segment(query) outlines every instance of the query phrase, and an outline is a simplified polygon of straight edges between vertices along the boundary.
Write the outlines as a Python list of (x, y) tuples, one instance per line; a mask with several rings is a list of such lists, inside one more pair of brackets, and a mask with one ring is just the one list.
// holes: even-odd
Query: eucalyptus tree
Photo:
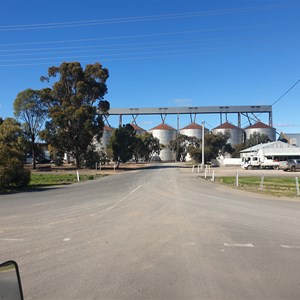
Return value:
[(127, 124), (115, 129), (111, 137), (110, 142), (108, 146), (108, 148), (112, 150), (113, 161), (115, 161), (117, 165), (117, 169), (119, 167), (120, 163), (121, 162), (125, 162), (129, 160), (133, 157), (136, 143), (136, 132), (132, 126), (133, 125)]
[(52, 86), (43, 90), (43, 97), (48, 105), (48, 115), (49, 119), (46, 123), (45, 128), (41, 136), (49, 143), (58, 150), (67, 153), (75, 158), (77, 167), (80, 167), (84, 157), (94, 140), (99, 141), (102, 135), (104, 124), (102, 116), (99, 111), (107, 111), (109, 108), (109, 102), (105, 101), (103, 98), (107, 91), (106, 81), (109, 76), (108, 70), (99, 63), (86, 65), (84, 70), (79, 62), (65, 62), (58, 66), (53, 66), (48, 69), (48, 75), (40, 77), (42, 82), (47, 82)]
[(15, 119), (11, 118), (4, 119), (0, 123), (0, 188), (12, 186), (25, 186), (29, 184), (30, 178), (30, 171), (25, 169), (24, 168), (23, 160), (24, 148), (24, 139), (22, 130), (20, 125)]
[(41, 97), (41, 92), (37, 90), (27, 89), (18, 94), (13, 104), (15, 117), (24, 123), (22, 125), (26, 138), (31, 142), (31, 147), (33, 163), (33, 169), (37, 168), (36, 167), (36, 141), (38, 137), (39, 133), (45, 124), (45, 120), (47, 116), (47, 107), (45, 103)]

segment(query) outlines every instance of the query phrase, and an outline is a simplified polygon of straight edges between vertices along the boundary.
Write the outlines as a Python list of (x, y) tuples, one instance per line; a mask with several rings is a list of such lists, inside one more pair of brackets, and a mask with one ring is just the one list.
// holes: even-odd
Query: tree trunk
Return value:
[(35, 143), (35, 139), (33, 135), (31, 138), (32, 154), (33, 164), (33, 168), (35, 171), (36, 167), (36, 158)]

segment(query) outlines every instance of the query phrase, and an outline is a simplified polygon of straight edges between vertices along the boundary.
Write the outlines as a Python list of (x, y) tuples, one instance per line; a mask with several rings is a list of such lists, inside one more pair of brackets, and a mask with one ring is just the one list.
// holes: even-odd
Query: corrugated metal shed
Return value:
[(300, 150), (300, 148), (294, 146), (280, 141), (274, 141), (276, 142), (272, 142), (260, 144), (254, 146), (240, 151), (240, 153), (244, 153), (257, 152), (262, 149), (264, 150), (269, 149), (280, 149), (284, 150), (289, 149), (296, 149)]

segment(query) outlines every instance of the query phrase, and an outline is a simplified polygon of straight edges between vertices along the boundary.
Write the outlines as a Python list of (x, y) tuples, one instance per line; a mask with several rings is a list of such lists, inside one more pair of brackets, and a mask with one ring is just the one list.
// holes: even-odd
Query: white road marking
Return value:
[(141, 185), (138, 186), (138, 187), (133, 190), (127, 195), (121, 199), (112, 206), (108, 208), (110, 210), (114, 208), (118, 205), (123, 201), (129, 197), (129, 196), (135, 192), (140, 188), (143, 186)]
[(17, 242), (24, 241), (24, 239), (12, 238), (4, 238), (0, 240), (5, 241), (16, 241)]
[(280, 244), (281, 248), (290, 249), (300, 249), (300, 246), (292, 245), (281, 245)]
[(63, 240), (64, 241), (68, 241), (72, 240), (68, 237)]
[(254, 246), (254, 245), (250, 243), (242, 244), (238, 244), (224, 243), (224, 246), (227, 247), (243, 247), (248, 248), (246, 247), (250, 248), (253, 248)]

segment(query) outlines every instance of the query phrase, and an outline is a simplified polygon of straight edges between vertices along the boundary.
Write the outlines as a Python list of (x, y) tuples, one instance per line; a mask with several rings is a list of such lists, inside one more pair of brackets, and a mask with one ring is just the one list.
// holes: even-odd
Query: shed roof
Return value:
[(257, 152), (261, 149), (265, 149), (263, 150), (270, 149), (290, 149), (288, 148), (295, 149), (296, 148), (300, 149), (300, 148), (294, 146), (283, 142), (281, 141), (274, 141), (276, 142), (271, 142), (259, 144), (249, 148), (245, 149), (239, 152), (242, 153)]

